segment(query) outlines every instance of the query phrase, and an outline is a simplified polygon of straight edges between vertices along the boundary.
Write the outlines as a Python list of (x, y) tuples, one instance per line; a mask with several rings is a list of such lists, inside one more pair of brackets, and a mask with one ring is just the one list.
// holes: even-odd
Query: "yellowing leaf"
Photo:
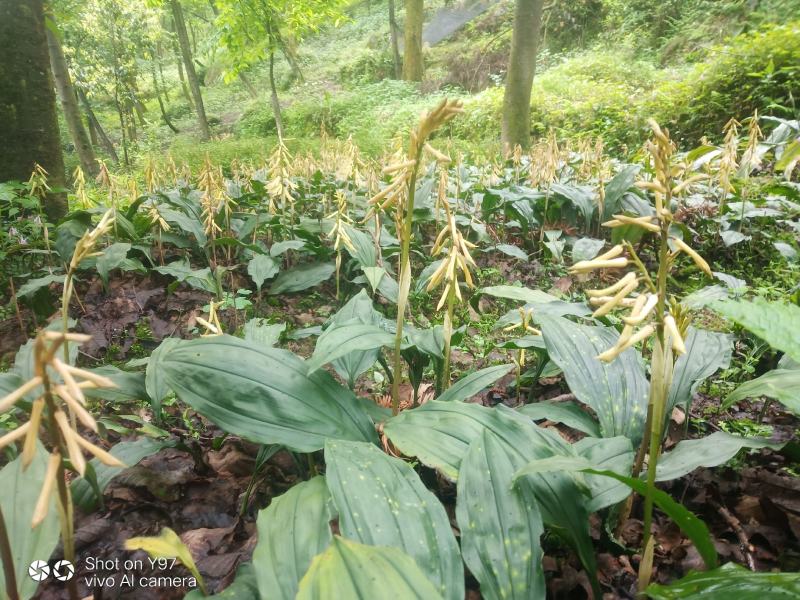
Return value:
[(196, 566), (189, 550), (173, 530), (165, 527), (159, 537), (136, 537), (126, 540), (125, 545), (126, 550), (144, 550), (153, 558), (176, 558), (190, 571), (197, 581), (200, 588), (204, 595), (206, 594), (205, 583)]

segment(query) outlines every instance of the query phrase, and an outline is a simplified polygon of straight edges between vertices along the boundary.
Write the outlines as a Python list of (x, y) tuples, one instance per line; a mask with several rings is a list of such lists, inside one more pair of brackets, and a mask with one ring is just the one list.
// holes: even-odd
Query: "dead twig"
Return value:
[(724, 506), (712, 500), (709, 502), (717, 509), (719, 513), (735, 533), (740, 544), (740, 548), (745, 558), (749, 570), (756, 571), (756, 568), (753, 556), (755, 549), (751, 543), (738, 518), (734, 515)]

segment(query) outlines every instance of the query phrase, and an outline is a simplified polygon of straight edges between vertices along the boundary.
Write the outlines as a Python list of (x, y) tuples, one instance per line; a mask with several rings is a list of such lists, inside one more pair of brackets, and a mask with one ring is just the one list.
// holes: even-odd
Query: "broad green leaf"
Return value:
[(269, 290), (269, 295), (275, 295), (302, 291), (315, 286), (330, 278), (335, 270), (335, 266), (331, 263), (310, 263), (285, 271), (281, 272), (273, 282)]
[(392, 598), (433, 600), (442, 599), (441, 595), (410, 556), (398, 548), (368, 546), (336, 536), (327, 550), (316, 557), (300, 583), (296, 600), (365, 599), (382, 598), (390, 594)]
[(712, 304), (713, 309), (750, 331), (768, 343), (775, 349), (783, 351), (796, 361), (800, 361), (800, 337), (797, 333), (800, 329), (800, 306), (779, 302), (769, 302), (760, 297), (750, 301), (719, 301)]
[(354, 351), (363, 352), (374, 350), (386, 346), (392, 346), (395, 336), (377, 325), (352, 323), (332, 327), (324, 331), (318, 340), (311, 358), (307, 361), (309, 372), (314, 372), (324, 365), (348, 354)]
[(280, 267), (277, 261), (269, 255), (261, 254), (257, 254), (248, 262), (247, 269), (248, 273), (253, 281), (256, 285), (258, 290), (260, 291), (264, 281), (273, 277), (278, 274)]
[(464, 598), (464, 576), (461, 558), (448, 516), (439, 500), (427, 489), (409, 464), (386, 454), (371, 444), (329, 439), (325, 446), (326, 478), (330, 492), (339, 514), (339, 527), (344, 537), (375, 546), (391, 546), (401, 549), (411, 557), (444, 597), (459, 600)]
[(133, 537), (126, 540), (124, 545), (126, 550), (143, 550), (153, 558), (165, 558), (169, 559), (176, 558), (190, 571), (195, 578), (202, 592), (205, 593), (205, 586), (204, 581), (195, 564), (191, 552), (172, 529), (165, 527), (158, 537)]
[(99, 275), (105, 287), (108, 287), (108, 276), (111, 271), (123, 265), (127, 258), (127, 254), (131, 248), (131, 243), (118, 242), (109, 246), (103, 251), (102, 255), (97, 258), (95, 265)]
[(783, 443), (775, 443), (762, 438), (736, 436), (723, 431), (719, 431), (699, 439), (681, 441), (672, 450), (661, 455), (657, 464), (656, 475), (656, 481), (667, 481), (681, 477), (700, 467), (713, 467), (723, 464), (732, 458), (743, 448), (757, 449), (762, 448), (780, 449)]
[(599, 426), (596, 420), (577, 403), (568, 401), (562, 402), (542, 401), (525, 405), (519, 408), (520, 412), (534, 420), (546, 419), (554, 422), (558, 422), (596, 438), (601, 437)]
[[(23, 469), (20, 456), (6, 465), (0, 472), (0, 503), (13, 559), (13, 566), (18, 594), (22, 598), (31, 598), (39, 585), (28, 575), (28, 567), (34, 559), (48, 561), (59, 540), (59, 522), (55, 502), (52, 498), (47, 515), (42, 523), (33, 530), (31, 525), (34, 509), (37, 503), (48, 462), (48, 453), (37, 441), (38, 448), (33, 460), (27, 469)], [(0, 589), (4, 598), (6, 589), (4, 570), (0, 567)]]
[(581, 238), (574, 243), (572, 249), (572, 261), (575, 262), (590, 260), (597, 256), (605, 244), (606, 242), (603, 240), (588, 238)]
[(461, 535), (461, 545), (464, 561), (480, 584), (482, 597), (489, 599), (545, 598), (545, 580), (541, 562), (543, 554), (539, 540), (544, 530), (538, 504), (529, 486), (511, 487), (515, 465), (504, 446), (493, 433), (485, 429), (472, 442), (462, 462), (458, 485), (456, 515)]
[(3, 397), (15, 390), (24, 384), (25, 382), (16, 372), (4, 372), (0, 374), (0, 397)]
[(616, 344), (619, 334), (614, 328), (580, 325), (561, 317), (541, 316), (540, 321), (544, 338), (550, 357), (563, 371), (568, 385), (578, 400), (592, 408), (597, 415), (603, 437), (627, 436), (636, 445), (641, 439), (646, 418), (649, 386), (640, 357), (634, 349), (626, 350), (610, 363), (601, 362), (596, 356)]
[[(452, 480), (457, 479), (461, 462), (472, 442), (486, 428), (499, 437), (520, 468), (532, 460), (558, 455), (573, 456), (575, 451), (557, 433), (535, 426), (529, 418), (503, 406), (490, 409), (479, 405), (460, 402), (444, 402), (434, 399), (413, 410), (407, 410), (386, 421), (383, 431), (396, 447), (406, 455), (415, 456), (424, 464), (436, 469)], [(552, 526), (572, 544), (589, 572), (594, 573), (594, 553), (588, 531), (588, 514), (572, 476), (566, 473), (547, 473), (532, 481), (533, 489), (545, 523)]]
[(211, 271), (208, 267), (196, 270), (192, 269), (188, 259), (181, 259), (170, 263), (164, 266), (154, 267), (154, 271), (173, 277), (180, 283), (186, 283), (191, 287), (212, 293), (217, 293), (217, 286)]
[(333, 539), (329, 523), (333, 517), (330, 510), (330, 497), (324, 477), (318, 476), (292, 487), (289, 491), (272, 500), (268, 508), (260, 511), (257, 522), (258, 532), (258, 542), (253, 553), (253, 563), (261, 599), (293, 600), (297, 593), (299, 582), (308, 569), (314, 557), (324, 551)]
[(471, 443), (484, 429), (488, 428), (503, 439), (508, 439), (512, 429), (516, 437), (524, 436), (518, 430), (521, 422), (529, 439), (528, 443), (545, 449), (544, 454), (571, 453), (569, 445), (553, 432), (538, 427), (511, 409), (487, 408), (478, 404), (432, 400), (415, 409), (403, 411), (385, 423), (384, 432), (398, 449), (404, 454), (417, 457), (423, 464), (436, 469), (453, 482), (457, 479), (461, 460)]
[[(106, 466), (95, 458), (90, 461), (95, 473), (98, 490), (102, 492), (114, 478), (128, 467), (133, 467), (145, 458), (165, 448), (173, 446), (175, 442), (171, 440), (156, 440), (146, 437), (141, 437), (134, 440), (120, 442), (111, 448), (110, 454), (124, 463), (127, 467)], [(85, 511), (89, 512), (95, 508), (99, 501), (90, 483), (81, 477), (73, 481), (70, 486), (74, 503)]]
[(362, 267), (362, 270), (372, 290), (374, 291), (378, 289), (386, 272), (385, 268), (376, 266), (374, 267)]
[(726, 409), (734, 403), (746, 398), (753, 398), (763, 396), (776, 399), (796, 415), (800, 415), (800, 369), (774, 369), (755, 379), (746, 382), (738, 387), (730, 394), (726, 398), (721, 408)]
[(205, 246), (207, 239), (204, 229), (203, 223), (195, 216), (190, 216), (177, 210), (172, 209), (162, 204), (158, 208), (160, 215), (169, 223), (176, 225), (185, 233), (194, 235), (198, 246), (202, 247)]
[[(666, 493), (656, 488), (653, 492), (654, 503), (675, 522), (693, 543), (704, 562), (707, 568), (714, 568), (717, 564), (717, 555), (711, 535), (705, 523), (680, 504), (674, 500)], [(620, 475), (612, 471), (606, 470), (584, 469), (584, 473), (609, 477), (623, 483), (644, 497), (647, 490), (647, 483), (641, 480)]]
[(593, 191), (585, 186), (567, 185), (559, 183), (554, 183), (549, 187), (553, 194), (560, 196), (570, 201), (576, 209), (582, 213), (584, 217), (584, 225), (587, 230), (590, 228), (593, 214), (595, 210), (594, 195)]
[(726, 369), (730, 363), (732, 350), (732, 338), (729, 334), (717, 333), (690, 327), (685, 338), (686, 353), (680, 356), (675, 363), (673, 377), (667, 400), (664, 417), (668, 421), (675, 406), (688, 406), (694, 394), (702, 381), (714, 374), (717, 370)]
[(162, 401), (169, 393), (171, 389), (165, 378), (165, 373), (163, 367), (163, 361), (168, 357), (170, 352), (180, 343), (179, 338), (164, 338), (161, 343), (151, 354), (146, 368), (145, 377), (146, 390), (151, 402), (156, 419), (160, 418)]
[(344, 229), (349, 236), (355, 250), (351, 253), (361, 266), (365, 270), (372, 267), (376, 267), (377, 263), (377, 253), (374, 240), (370, 235), (350, 225), (345, 225)]
[(605, 220), (618, 211), (620, 203), (624, 194), (634, 185), (635, 179), (637, 174), (642, 167), (639, 165), (627, 165), (622, 169), (605, 185), (604, 204), (604, 208), (602, 220)]
[(541, 304), (559, 300), (556, 297), (539, 290), (533, 290), (528, 288), (508, 285), (502, 285), (498, 286), (491, 286), (478, 289), (475, 294), (485, 294), (497, 297), (520, 301), (528, 303), (534, 303)]
[(228, 432), (262, 444), (280, 444), (298, 452), (311, 452), (323, 448), (326, 438), (376, 442), (377, 438), (372, 421), (354, 395), (336, 382), (330, 374), (321, 370), (310, 375), (305, 362), (290, 352), (225, 335), (178, 342), (161, 361), (166, 383), (188, 404)]
[[(634, 450), (629, 439), (623, 436), (611, 438), (599, 438), (587, 437), (573, 444), (573, 448), (580, 456), (588, 461), (596, 470), (609, 470), (625, 475), (630, 475), (633, 466), (634, 456)], [(587, 505), (588, 511), (593, 512), (615, 505), (629, 496), (628, 486), (609, 478), (600, 476), (585, 474), (585, 479), (591, 494), (591, 499)]]
[(269, 347), (275, 346), (280, 340), (281, 336), (286, 330), (286, 323), (270, 324), (263, 318), (252, 318), (244, 325), (244, 339), (250, 341), (258, 342)]
[(780, 160), (778, 160), (774, 167), (776, 171), (786, 170), (800, 159), (800, 139), (799, 139), (787, 145), (782, 154)]
[(528, 261), (528, 254), (523, 250), (517, 246), (510, 244), (498, 244), (493, 248), (501, 252), (506, 255), (524, 261)]
[(44, 287), (48, 287), (54, 283), (64, 284), (65, 275), (48, 275), (42, 277), (28, 280), (17, 289), (17, 297), (24, 298), (33, 294), (40, 289)]
[(645, 590), (646, 595), (653, 600), (712, 600), (721, 599), (750, 600), (793, 600), (800, 597), (800, 573), (753, 572), (735, 563), (728, 563), (719, 568), (704, 572), (693, 572), (681, 579), (668, 585), (652, 584)]
[(287, 241), (275, 242), (270, 248), (270, 255), (273, 257), (278, 257), (290, 250), (299, 250), (305, 247), (305, 242), (302, 240), (285, 240)]
[(453, 384), (444, 392), (438, 398), (439, 401), (464, 401), (472, 397), (508, 373), (515, 366), (512, 364), (502, 364), (488, 367), (481, 369), (463, 377)]
[[(362, 289), (359, 293), (349, 300), (331, 319), (330, 327), (335, 327), (349, 323), (355, 323), (377, 325), (383, 323), (383, 316), (374, 309), (372, 301), (366, 291)], [(361, 351), (352, 351), (332, 361), (332, 365), (338, 374), (347, 381), (352, 390), (355, 386), (357, 378), (373, 366), (380, 356), (380, 346), (372, 349)], [(320, 339), (327, 334), (323, 333)]]
[(87, 397), (98, 398), (113, 402), (125, 402), (143, 400), (147, 400), (149, 395), (146, 389), (146, 378), (144, 373), (138, 372), (126, 372), (112, 365), (105, 365), (88, 371), (110, 378), (116, 387), (106, 388), (90, 388), (83, 391)]

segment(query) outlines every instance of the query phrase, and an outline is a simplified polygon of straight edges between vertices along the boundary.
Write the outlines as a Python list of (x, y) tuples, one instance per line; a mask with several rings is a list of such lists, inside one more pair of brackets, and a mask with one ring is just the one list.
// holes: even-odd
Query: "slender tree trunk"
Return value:
[(258, 99), (259, 95), (258, 92), (250, 80), (244, 72), (239, 72), (239, 77), (252, 99)]
[(506, 150), (510, 152), (518, 143), (524, 150), (530, 146), (530, 106), (532, 85), (535, 71), (538, 42), (542, 19), (543, 0), (517, 0), (514, 19), (511, 49), (504, 96), (502, 131), (502, 140)]
[(201, 139), (206, 140), (210, 139), (210, 131), (205, 111), (198, 78), (194, 66), (189, 39), (181, 5), (179, 0), (170, 0), (170, 4), (180, 47), (187, 78), (199, 126)]
[(161, 90), (159, 85), (156, 67), (153, 62), (151, 70), (154, 92), (159, 106), (160, 112), (165, 123), (175, 134), (179, 133), (179, 131), (170, 120), (166, 112), (164, 103), (161, 97)]
[(281, 51), (289, 64), (292, 71), (292, 77), (301, 83), (306, 82), (301, 68), (296, 49), (294, 39), (287, 42), (279, 32), (276, 36), (277, 44), (281, 49)]
[(66, 123), (83, 171), (93, 176), (97, 174), (98, 168), (92, 146), (82, 120), (77, 100), (64, 54), (61, 41), (51, 28), (45, 27), (51, 67)]
[(183, 61), (179, 44), (177, 38), (177, 28), (174, 23), (174, 18), (173, 21), (173, 29), (176, 35), (172, 40), (173, 46), (173, 50), (175, 55), (178, 73), (182, 91), (191, 109), (194, 110), (194, 105), (191, 93), (186, 82), (183, 65)]
[[(65, 187), (65, 171), (60, 140), (53, 80), (51, 74), (42, 0), (1, 0), (0, 5), (0, 182), (10, 180), (27, 181), (37, 163), (49, 173), (49, 185), (54, 188)], [(54, 222), (67, 213), (67, 199), (65, 193), (50, 194), (45, 198), (44, 207), (49, 219)]]
[(274, 74), (274, 51), (271, 51), (269, 58), (269, 77), (271, 93), (270, 96), (270, 101), (275, 121), (279, 139), (283, 140), (284, 136), (282, 117), (280, 104)]
[(395, 79), (400, 79), (402, 76), (402, 64), (399, 46), (399, 31), (396, 19), (396, 9), (394, 0), (389, 0), (388, 5), (390, 30), (392, 51), (394, 71), (394, 75)]
[(424, 73), (424, 67), (422, 49), (422, 38), (424, 14), (424, 0), (405, 0), (404, 46), (403, 61), (403, 79), (410, 81), (421, 81)]
[(95, 127), (94, 123), (91, 119), (87, 113), (86, 117), (87, 117), (88, 130), (90, 141), (93, 147), (93, 148), (99, 145), (97, 131)]
[(118, 165), (120, 161), (113, 143), (108, 136), (94, 113), (85, 91), (79, 87), (77, 92), (85, 111), (90, 124), (90, 131), (94, 130), (99, 138), (100, 145), (110, 157), (114, 163)]

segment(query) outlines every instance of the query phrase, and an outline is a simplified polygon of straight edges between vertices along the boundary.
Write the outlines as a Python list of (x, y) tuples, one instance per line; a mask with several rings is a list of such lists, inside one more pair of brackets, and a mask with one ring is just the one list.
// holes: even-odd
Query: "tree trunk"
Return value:
[(281, 109), (279, 101), (277, 89), (274, 76), (274, 51), (271, 50), (269, 60), (269, 78), (271, 91), (270, 98), (271, 106), (275, 120), (277, 132), (280, 140), (283, 140), (284, 136)]
[(210, 131), (204, 107), (198, 79), (194, 66), (189, 39), (181, 5), (179, 0), (170, 0), (170, 4), (183, 60), (184, 66), (196, 113), (200, 132), (200, 136), (202, 140), (208, 140), (210, 137)]
[(92, 120), (90, 119), (88, 113), (87, 118), (88, 130), (90, 141), (93, 147), (93, 148), (99, 145), (98, 136), (97, 131)]
[(175, 133), (179, 133), (179, 131), (170, 120), (166, 112), (164, 104), (161, 97), (161, 90), (159, 85), (156, 67), (153, 62), (151, 69), (154, 91), (162, 117), (166, 125)]
[[(173, 40), (173, 50), (175, 54), (176, 62), (182, 91), (191, 110), (194, 110), (194, 105), (191, 93), (187, 85), (183, 67), (183, 61), (181, 55), (180, 47), (177, 41), (177, 32), (176, 36)], [(173, 22), (173, 27), (176, 32), (178, 28), (174, 26), (174, 19)]]
[(250, 80), (244, 72), (239, 72), (239, 77), (252, 99), (255, 100), (259, 98), (258, 92)]
[[(0, 5), (0, 125), (0, 182), (10, 180), (27, 181), (37, 162), (49, 173), (49, 185), (54, 188), (65, 187), (65, 171), (60, 140), (53, 80), (51, 75), (42, 0), (1, 0)], [(49, 219), (54, 222), (66, 214), (68, 208), (66, 194), (48, 194), (45, 199), (44, 208)]]
[(514, 19), (511, 49), (504, 96), (502, 130), (502, 140), (505, 150), (510, 152), (518, 143), (524, 150), (530, 146), (530, 106), (532, 86), (535, 72), (537, 50), (542, 18), (543, 0), (517, 0)]
[(400, 79), (402, 76), (402, 65), (399, 47), (399, 32), (396, 19), (396, 9), (394, 0), (389, 0), (388, 4), (391, 41), (393, 61), (395, 79)]
[(424, 0), (405, 0), (404, 46), (403, 61), (403, 79), (410, 81), (421, 81), (423, 76), (424, 68), (422, 50), (422, 38), (424, 14)]
[(65, 120), (82, 168), (84, 172), (92, 176), (97, 175), (98, 167), (92, 146), (82, 120), (78, 104), (60, 39), (50, 28), (46, 27), (46, 31), (51, 67)]
[(90, 131), (94, 131), (99, 138), (100, 144), (110, 157), (114, 163), (118, 165), (120, 161), (113, 143), (108, 136), (94, 113), (84, 89), (78, 88), (77, 93), (89, 121), (90, 127)]

